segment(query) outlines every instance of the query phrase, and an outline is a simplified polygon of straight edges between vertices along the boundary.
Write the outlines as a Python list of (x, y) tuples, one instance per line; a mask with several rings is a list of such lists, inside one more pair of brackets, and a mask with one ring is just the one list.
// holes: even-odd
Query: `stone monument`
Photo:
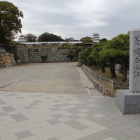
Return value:
[(133, 114), (140, 113), (140, 30), (133, 30), (131, 31), (130, 32), (130, 57), (129, 80), (129, 90), (117, 90), (116, 97), (116, 105), (121, 112), (125, 114)]

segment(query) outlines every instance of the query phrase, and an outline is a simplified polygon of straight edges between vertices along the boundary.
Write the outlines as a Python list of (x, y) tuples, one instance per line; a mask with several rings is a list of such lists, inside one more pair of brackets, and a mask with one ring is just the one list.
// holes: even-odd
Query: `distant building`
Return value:
[(26, 40), (24, 35), (20, 35), (18, 39), (18, 42), (21, 43), (26, 43)]
[(130, 34), (130, 31), (128, 31), (127, 34)]
[(99, 42), (100, 38), (99, 34), (98, 33), (94, 33), (93, 36), (93, 42)]

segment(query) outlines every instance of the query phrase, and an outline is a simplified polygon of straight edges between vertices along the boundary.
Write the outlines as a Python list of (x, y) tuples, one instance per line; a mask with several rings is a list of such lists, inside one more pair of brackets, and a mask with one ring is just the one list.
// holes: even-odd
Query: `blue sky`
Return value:
[(24, 16), (22, 20), (22, 26), (23, 24), (22, 33), (23, 35), (31, 33), (37, 36), (37, 37), (43, 33), (46, 32), (52, 33), (61, 36), (63, 39), (71, 37), (78, 39), (87, 36), (93, 37), (93, 33), (99, 33), (101, 38), (111, 39), (119, 34), (123, 33), (124, 34), (133, 29), (140, 28), (140, 20), (139, 16), (140, 10), (140, 0), (37, 0), (39, 1), (31, 0), (7, 0), (12, 3), (16, 6), (23, 12)]

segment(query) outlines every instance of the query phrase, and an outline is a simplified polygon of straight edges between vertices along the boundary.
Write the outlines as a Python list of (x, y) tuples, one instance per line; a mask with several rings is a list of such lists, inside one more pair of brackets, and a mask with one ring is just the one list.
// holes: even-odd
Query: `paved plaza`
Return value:
[[(35, 63), (33, 64), (21, 65), (21, 68), (20, 66), (9, 68), (7, 69), (7, 73), (2, 68), (2, 72), (3, 72), (1, 75), (0, 73), (0, 77), (2, 77), (5, 82), (4, 84), (1, 80), (0, 87), (1, 85), (1, 90), (6, 91), (30, 92), (54, 93), (61, 94), (85, 94), (88, 92), (87, 91), (84, 86), (84, 84), (80, 76), (80, 74), (78, 70), (77, 71), (76, 63), (41, 63), (37, 64)], [(6, 73), (6, 74), (2, 74), (4, 73)], [(23, 70), (23, 74), (22, 72)]]
[(99, 92), (94, 89), (94, 87), (87, 78), (81, 69), (76, 66), (76, 63), (41, 63), (39, 64), (24, 64), (22, 65), (4, 69), (0, 69), (0, 136), (0, 140), (140, 140), (140, 115), (122, 115), (116, 107), (115, 104), (115, 98), (104, 96)]

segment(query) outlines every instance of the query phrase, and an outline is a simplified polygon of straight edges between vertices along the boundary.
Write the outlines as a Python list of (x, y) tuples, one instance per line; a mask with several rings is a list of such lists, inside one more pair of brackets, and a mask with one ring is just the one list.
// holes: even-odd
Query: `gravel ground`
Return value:
[[(86, 90), (83, 82), (79, 72), (76, 65), (77, 63), (36, 63), (32, 64), (25, 64), (17, 67), (8, 68), (7, 70), (5, 69), (1, 69), (0, 71), (2, 71), (0, 77), (1, 78), (5, 79), (4, 80), (5, 85), (1, 84), (1, 88), (0, 89), (1, 91), (24, 92), (31, 92), (50, 93), (54, 93), (73, 94), (87, 94), (87, 90)], [(3, 75), (7, 75), (6, 77), (3, 77)], [(12, 82), (7, 82), (10, 80)], [(6, 74), (7, 71), (8, 75)]]

